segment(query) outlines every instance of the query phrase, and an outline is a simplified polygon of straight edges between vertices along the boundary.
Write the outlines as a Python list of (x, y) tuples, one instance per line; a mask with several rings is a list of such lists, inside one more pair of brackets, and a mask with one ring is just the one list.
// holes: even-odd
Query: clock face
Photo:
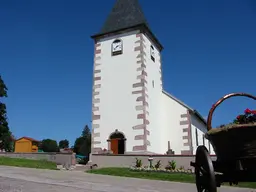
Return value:
[(115, 40), (112, 44), (112, 55), (115, 55), (122, 54), (122, 41), (120, 40)]
[(113, 43), (112, 51), (113, 49), (114, 53), (115, 51), (119, 51), (122, 50), (122, 45), (121, 41), (119, 42)]

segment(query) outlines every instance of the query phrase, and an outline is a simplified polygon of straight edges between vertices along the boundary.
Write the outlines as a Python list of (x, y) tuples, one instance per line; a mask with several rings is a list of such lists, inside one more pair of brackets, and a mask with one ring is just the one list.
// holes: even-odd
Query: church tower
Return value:
[(100, 32), (92, 37), (95, 43), (93, 79), (92, 114), (92, 153), (102, 153), (105, 151), (111, 151), (115, 154), (144, 153), (157, 153), (159, 128), (161, 118), (158, 113), (159, 109), (159, 103), (162, 91), (161, 52), (163, 48), (158, 40), (151, 31), (140, 6), (138, 0), (116, 0), (115, 4)]

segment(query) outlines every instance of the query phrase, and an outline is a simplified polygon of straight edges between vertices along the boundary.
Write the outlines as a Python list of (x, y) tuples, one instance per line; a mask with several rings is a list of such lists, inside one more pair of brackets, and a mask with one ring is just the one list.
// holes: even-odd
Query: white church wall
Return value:
[(187, 125), (182, 124), (183, 119), (182, 115), (187, 113), (187, 108), (186, 108), (173, 99), (165, 92), (163, 92), (162, 95), (162, 101), (161, 122), (161, 126), (163, 130), (159, 139), (161, 142), (161, 153), (165, 153), (168, 149), (168, 141), (170, 141), (170, 146), (176, 155), (180, 155), (184, 150), (188, 150), (189, 146), (184, 145), (184, 142), (183, 137), (186, 133), (182, 130), (187, 128)]
[(207, 139), (203, 137), (205, 136), (204, 135), (207, 131), (207, 127), (195, 114), (191, 114), (191, 126), (192, 140), (193, 154), (196, 154), (196, 150), (199, 145), (205, 145), (206, 149), (207, 148), (211, 155), (213, 155), (215, 154), (213, 149), (211, 145)]
[[(94, 75), (93, 106), (92, 124), (93, 132), (93, 142), (92, 147), (94, 151), (104, 149), (110, 149), (107, 141), (111, 133), (118, 129), (118, 131), (123, 132), (127, 140), (126, 143), (126, 151), (133, 151), (133, 146), (142, 145), (142, 140), (135, 140), (136, 133), (133, 129), (133, 125), (141, 124), (142, 119), (138, 119), (135, 107), (137, 105), (136, 96), (131, 93), (134, 91), (140, 91), (142, 87), (133, 87), (133, 83), (137, 81), (137, 54), (134, 50), (135, 44), (137, 40), (136, 34), (139, 33), (135, 31), (102, 39), (97, 42), (95, 52)], [(112, 42), (116, 39), (121, 39), (123, 43), (123, 54), (115, 56), (112, 56), (111, 51)]]
[[(147, 118), (149, 122), (149, 125), (147, 125), (147, 129), (149, 132), (149, 136), (148, 134), (147, 139), (150, 143), (151, 144), (147, 146), (147, 151), (149, 152), (156, 153), (163, 152), (162, 147), (159, 141), (159, 135), (165, 130), (160, 125), (159, 119), (161, 115), (162, 114), (158, 112), (161, 111), (161, 104), (160, 106), (162, 90), (161, 67), (161, 56), (159, 51), (150, 39), (145, 35), (143, 35), (144, 43), (145, 47), (144, 48), (146, 54), (145, 58), (146, 62), (145, 61), (146, 66), (147, 78), (147, 92), (148, 98), (147, 103), (148, 101), (148, 116)], [(151, 58), (151, 46), (153, 46), (154, 50), (154, 62)]]

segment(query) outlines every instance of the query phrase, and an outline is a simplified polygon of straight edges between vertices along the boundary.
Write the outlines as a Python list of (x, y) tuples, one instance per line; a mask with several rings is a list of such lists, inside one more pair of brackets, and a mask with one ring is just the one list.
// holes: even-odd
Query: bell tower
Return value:
[(134, 153), (147, 153), (157, 151), (157, 145), (154, 146), (155, 141), (153, 138), (157, 132), (156, 127), (160, 121), (157, 115), (158, 107), (157, 103), (160, 98), (162, 91), (161, 52), (163, 48), (159, 41), (152, 32), (140, 6), (138, 0), (117, 0), (113, 8), (99, 33), (92, 36), (94, 43), (94, 60), (92, 102), (92, 153), (102, 153), (106, 151), (110, 151), (115, 154)]

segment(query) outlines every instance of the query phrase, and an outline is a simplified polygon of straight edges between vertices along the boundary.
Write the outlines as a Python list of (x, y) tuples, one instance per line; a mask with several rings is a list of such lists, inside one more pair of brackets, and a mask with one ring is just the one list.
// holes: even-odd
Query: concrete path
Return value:
[[(197, 192), (194, 184), (175, 183), (171, 182), (154, 181), (139, 179), (128, 178), (107, 176), (88, 174), (82, 172), (76, 171), (58, 171), (42, 170), (23, 168), (10, 167), (0, 166), (0, 191), (3, 192), (61, 192), (132, 192), (192, 192)], [(222, 192), (256, 192), (256, 190), (226, 187), (221, 187), (219, 191)]]

